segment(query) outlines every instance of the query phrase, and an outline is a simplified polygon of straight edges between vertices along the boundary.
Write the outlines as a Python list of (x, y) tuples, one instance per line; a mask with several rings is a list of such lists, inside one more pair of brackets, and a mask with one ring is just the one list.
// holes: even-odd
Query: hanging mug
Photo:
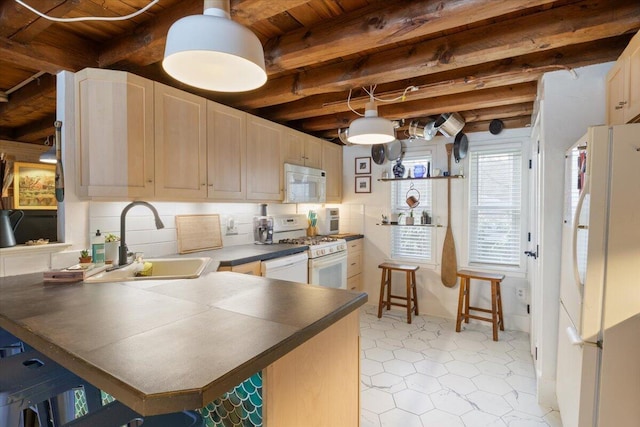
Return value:
[(410, 186), (410, 187), (406, 194), (406, 202), (408, 206), (412, 209), (417, 207), (420, 203), (420, 194), (418, 190), (414, 188), (414, 186), (412, 182)]

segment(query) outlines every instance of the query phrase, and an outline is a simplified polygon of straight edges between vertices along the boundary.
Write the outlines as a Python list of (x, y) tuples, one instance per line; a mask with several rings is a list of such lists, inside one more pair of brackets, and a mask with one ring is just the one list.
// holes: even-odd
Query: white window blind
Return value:
[[(417, 226), (394, 226), (391, 230), (391, 257), (395, 259), (412, 259), (418, 261), (430, 261), (432, 257), (432, 245), (433, 227)], [(391, 194), (391, 211), (397, 213), (404, 213), (403, 217), (408, 216), (411, 210), (406, 202), (407, 194), (417, 196), (415, 191), (409, 192), (411, 186), (420, 193), (420, 203), (418, 207), (413, 209), (414, 219), (414, 224), (420, 224), (420, 219), (424, 209), (431, 217), (433, 213), (432, 206), (432, 191), (431, 180), (414, 179), (416, 180), (405, 180), (392, 183)], [(431, 159), (431, 153), (419, 155), (405, 156), (402, 163), (407, 170), (412, 170), (417, 165), (422, 165), (426, 168)], [(404, 217), (399, 222), (404, 224)]]
[(471, 153), (470, 157), (469, 248), (469, 263), (476, 264), (504, 265), (519, 267), (522, 253), (521, 244), (522, 232), (521, 225), (522, 211), (522, 155), (520, 146), (511, 146), (507, 148), (478, 150)]

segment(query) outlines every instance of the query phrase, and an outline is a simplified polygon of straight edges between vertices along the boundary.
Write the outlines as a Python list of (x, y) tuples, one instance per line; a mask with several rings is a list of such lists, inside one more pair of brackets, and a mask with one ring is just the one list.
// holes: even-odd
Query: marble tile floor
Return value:
[(535, 398), (535, 377), (532, 358), (529, 349), (529, 334), (516, 331), (499, 331), (499, 342), (492, 341), (491, 324), (466, 324), (460, 333), (455, 333), (455, 320), (426, 316), (415, 316), (411, 324), (406, 324), (406, 312), (398, 310), (384, 311), (381, 319), (377, 319), (377, 306), (367, 305), (361, 311), (361, 427), (562, 427), (558, 411), (538, 405)]

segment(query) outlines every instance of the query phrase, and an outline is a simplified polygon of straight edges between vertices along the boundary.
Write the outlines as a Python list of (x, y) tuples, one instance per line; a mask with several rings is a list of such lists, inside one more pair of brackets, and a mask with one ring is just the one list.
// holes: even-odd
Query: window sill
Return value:
[(10, 247), (6, 248), (0, 248), (0, 255), (3, 256), (21, 255), (36, 254), (42, 254), (60, 252), (69, 247), (71, 247), (71, 243), (50, 243), (43, 245), (27, 245), (23, 244)]

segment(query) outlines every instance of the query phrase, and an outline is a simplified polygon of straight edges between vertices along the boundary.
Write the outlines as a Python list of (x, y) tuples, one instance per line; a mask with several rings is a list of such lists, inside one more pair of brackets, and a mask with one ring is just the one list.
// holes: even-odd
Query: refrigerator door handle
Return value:
[(587, 193), (588, 183), (588, 177), (589, 176), (585, 175), (585, 181), (583, 185), (583, 190), (580, 195), (576, 208), (574, 215), (573, 228), (572, 253), (572, 259), (574, 275), (574, 279), (578, 288), (582, 294), (583, 283), (581, 282), (578, 265), (577, 244), (577, 239), (579, 227), (579, 220), (585, 198)]

